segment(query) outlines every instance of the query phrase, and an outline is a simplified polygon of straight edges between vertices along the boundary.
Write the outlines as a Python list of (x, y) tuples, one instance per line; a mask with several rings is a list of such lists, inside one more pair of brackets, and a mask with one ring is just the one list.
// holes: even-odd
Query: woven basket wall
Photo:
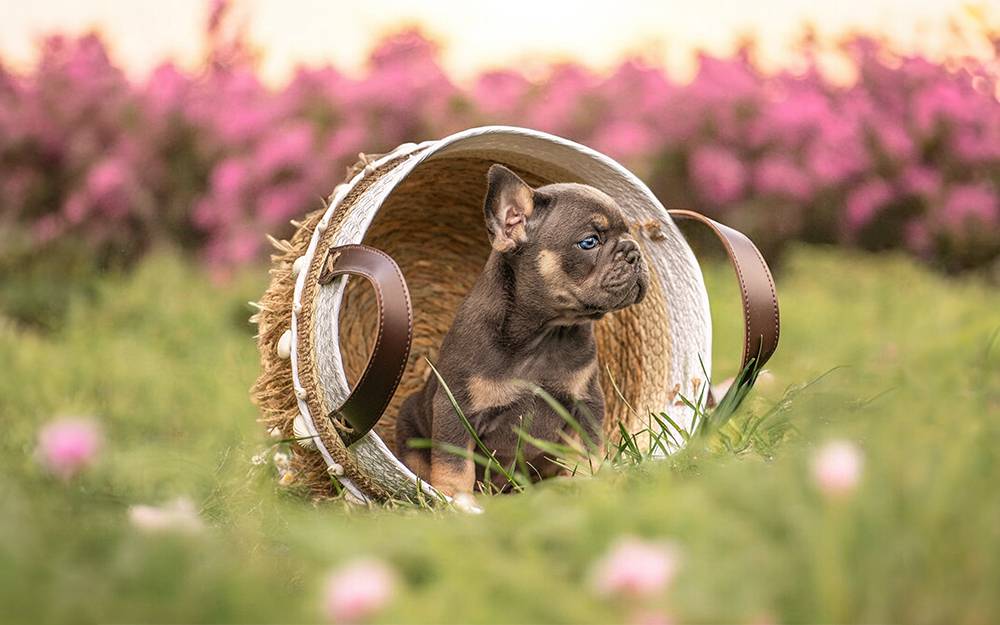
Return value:
[[(621, 422), (632, 433), (650, 427), (648, 413), (665, 411), (684, 428), (690, 425), (691, 412), (677, 400), (678, 393), (695, 397), (711, 369), (711, 336), (707, 295), (695, 257), (664, 209), (643, 183), (612, 159), (571, 141), (535, 131), (504, 126), (471, 129), (438, 141), (403, 145), (387, 155), (363, 158), (344, 184), (338, 186), (326, 207), (307, 216), (289, 241), (275, 242), (280, 252), (273, 256), (272, 280), (257, 315), (262, 372), (251, 392), (266, 426), (286, 438), (311, 436), (309, 443), (293, 445), (293, 465), (283, 481), (307, 487), (315, 497), (330, 496), (342, 487), (359, 500), (410, 499), (433, 492), (398, 461), (385, 441), (392, 442), (396, 413), (401, 402), (420, 387), (429, 374), (425, 359), (433, 360), (456, 309), (478, 275), (489, 252), (482, 210), (488, 167), (495, 162), (508, 166), (534, 186), (555, 182), (580, 182), (599, 187), (621, 205), (649, 264), (652, 280), (644, 302), (604, 318), (596, 326), (607, 412), (605, 431), (613, 439)], [(347, 449), (324, 416), (343, 402), (367, 361), (375, 333), (375, 295), (365, 281), (340, 279), (322, 287), (316, 281), (327, 248), (360, 242), (386, 251), (400, 265), (411, 293), (414, 316), (413, 346), (401, 385), (376, 430)], [(276, 349), (284, 334), (288, 355)]]

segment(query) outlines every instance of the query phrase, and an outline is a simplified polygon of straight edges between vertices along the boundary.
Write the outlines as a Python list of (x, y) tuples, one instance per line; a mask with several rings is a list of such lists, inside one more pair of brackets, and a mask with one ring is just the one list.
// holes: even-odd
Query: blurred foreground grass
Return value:
[[(486, 499), (484, 516), (410, 510), (361, 510), (337, 502), (316, 506), (276, 487), (270, 467), (252, 465), (249, 458), (269, 445), (246, 395), (258, 367), (245, 301), (260, 294), (266, 272), (254, 272), (220, 288), (174, 256), (155, 257), (130, 277), (105, 279), (94, 296), (78, 297), (58, 330), (43, 335), (0, 321), (0, 451), (0, 619), (12, 622), (300, 622), (317, 620), (319, 587), (328, 568), (353, 556), (374, 555), (388, 560), (403, 576), (399, 595), (382, 617), (387, 622), (619, 622), (630, 618), (627, 606), (595, 597), (588, 587), (588, 566), (621, 534), (672, 539), (684, 554), (679, 577), (658, 603), (679, 622), (835, 622), (992, 623), (1000, 619), (1000, 344), (1000, 293), (984, 283), (943, 279), (900, 259), (800, 249), (794, 253), (779, 280), (784, 325), (781, 348), (770, 367), (775, 377), (744, 406), (744, 416), (763, 413), (781, 399), (784, 389), (826, 376), (777, 409), (792, 427), (781, 444), (734, 457), (710, 444), (691, 448), (668, 460), (594, 478), (545, 484), (523, 495)], [(67, 485), (44, 474), (32, 457), (39, 425), (60, 414), (93, 415), (103, 426), (108, 441), (98, 467)], [(816, 446), (833, 437), (854, 439), (866, 454), (861, 487), (842, 501), (823, 498), (812, 482), (809, 461)], [(741, 320), (728, 268), (714, 265), (708, 270), (716, 316), (716, 378), (734, 371)], [(194, 535), (142, 532), (128, 522), (129, 505), (163, 503), (179, 495), (193, 499), (209, 527)]]

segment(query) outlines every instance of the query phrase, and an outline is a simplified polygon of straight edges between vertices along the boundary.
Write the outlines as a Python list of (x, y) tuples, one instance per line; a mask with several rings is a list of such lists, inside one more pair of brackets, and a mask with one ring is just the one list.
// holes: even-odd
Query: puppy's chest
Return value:
[(499, 373), (469, 376), (466, 396), (469, 412), (474, 415), (496, 415), (506, 409), (524, 412), (532, 412), (536, 405), (544, 405), (544, 401), (535, 395), (533, 387), (539, 387), (571, 409), (571, 403), (589, 398), (598, 369), (596, 357), (580, 362), (567, 362), (549, 358), (538, 358), (516, 364)]

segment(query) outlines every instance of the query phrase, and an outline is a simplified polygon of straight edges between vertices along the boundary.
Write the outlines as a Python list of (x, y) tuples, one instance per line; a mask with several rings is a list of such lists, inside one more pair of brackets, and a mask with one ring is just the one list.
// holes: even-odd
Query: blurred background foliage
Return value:
[[(364, 74), (350, 77), (333, 67), (300, 67), (284, 84), (267, 84), (257, 75), (258, 58), (240, 28), (227, 27), (227, 2), (216, 2), (205, 27), (206, 57), (201, 68), (186, 70), (167, 62), (142, 78), (130, 78), (110, 58), (99, 35), (44, 39), (36, 64), (22, 71), (0, 68), (0, 300), (8, 315), (45, 326), (61, 311), (49, 288), (37, 284), (38, 276), (74, 274), (74, 284), (86, 289), (88, 269), (126, 269), (151, 250), (168, 245), (192, 253), (218, 276), (265, 255), (263, 233), (289, 234), (289, 220), (317, 207), (361, 151), (380, 153), (404, 142), (437, 138), (477, 124), (512, 124), (536, 128), (580, 141), (619, 159), (645, 179), (666, 205), (693, 207), (747, 231), (774, 262), (789, 241), (845, 245), (871, 250), (902, 249), (947, 272), (995, 266), (1000, 247), (1000, 93), (996, 59), (955, 58), (937, 63), (917, 54), (901, 55), (877, 37), (856, 34), (844, 40), (839, 51), (856, 79), (848, 83), (828, 78), (817, 63), (818, 45), (808, 34), (801, 39), (794, 68), (766, 73), (754, 65), (752, 40), (730, 57), (701, 56), (692, 81), (674, 81), (663, 68), (632, 58), (603, 74), (567, 61), (528, 76), (515, 68), (486, 71), (459, 86), (442, 69), (436, 44), (413, 29), (390, 34), (374, 48)], [(980, 35), (997, 50), (1000, 34), (984, 26)]]
[[(389, 35), (372, 50), (365, 72), (350, 75), (333, 67), (302, 67), (280, 84), (262, 79), (258, 54), (219, 0), (204, 27), (206, 58), (194, 69), (168, 63), (145, 75), (126, 74), (98, 35), (45, 38), (36, 63), (19, 69), (0, 58), (0, 480), (0, 622), (313, 622), (323, 617), (324, 574), (354, 557), (377, 558), (399, 576), (399, 587), (373, 619), (377, 622), (720, 622), (751, 623), (822, 622), (994, 623), (1000, 620), (1000, 499), (995, 496), (1000, 470), (1000, 264), (1000, 32), (983, 25), (979, 37), (995, 50), (992, 58), (932, 59), (898, 52), (881, 36), (852, 35), (837, 49), (852, 79), (834, 79), (823, 72), (818, 42), (807, 32), (785, 71), (759, 69), (752, 40), (731, 56), (702, 55), (690, 82), (646, 60), (627, 59), (605, 73), (573, 62), (486, 71), (461, 82), (442, 69), (439, 44), (412, 28)], [(619, 159), (647, 182), (666, 205), (693, 207), (749, 232), (777, 268), (782, 307), (782, 345), (733, 427), (764, 420), (750, 447), (735, 454), (710, 436), (669, 459), (602, 471), (597, 478), (544, 483), (519, 496), (482, 498), (483, 517), (408, 508), (365, 510), (339, 499), (316, 506), (292, 486), (278, 486), (278, 445), (261, 429), (247, 391), (259, 369), (248, 305), (267, 285), (265, 233), (288, 235), (291, 220), (318, 206), (358, 155), (493, 122), (533, 127), (575, 139)], [(646, 599), (653, 610), (644, 621), (627, 600), (597, 597), (587, 581), (602, 553), (622, 535), (671, 540), (679, 554), (677, 579)], [(727, 265), (704, 263), (713, 308), (716, 381), (735, 371), (742, 328), (736, 286)], [(86, 417), (103, 441), (72, 476), (60, 479), (45, 462), (39, 432), (61, 416)], [(831, 495), (815, 476), (816, 453), (832, 440), (846, 442), (860, 460), (847, 492)], [(173, 522), (148, 508), (183, 501)]]

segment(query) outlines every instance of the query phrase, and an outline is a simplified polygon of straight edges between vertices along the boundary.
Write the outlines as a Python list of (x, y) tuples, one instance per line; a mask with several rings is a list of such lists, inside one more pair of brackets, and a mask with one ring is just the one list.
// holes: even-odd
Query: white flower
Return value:
[(278, 451), (273, 454), (273, 461), (276, 468), (281, 472), (287, 471), (290, 467), (290, 455), (284, 452)]
[(132, 505), (128, 511), (129, 519), (133, 526), (141, 530), (151, 532), (167, 532), (194, 533), (202, 530), (204, 525), (192, 501), (185, 497), (180, 497), (162, 506), (140, 505)]

